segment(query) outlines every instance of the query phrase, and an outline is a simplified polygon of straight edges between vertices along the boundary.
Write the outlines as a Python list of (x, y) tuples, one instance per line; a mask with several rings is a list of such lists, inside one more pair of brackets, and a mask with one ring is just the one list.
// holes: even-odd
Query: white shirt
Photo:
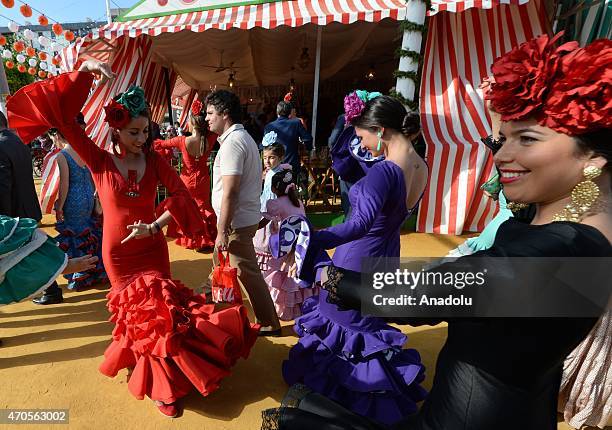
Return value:
[(241, 175), (239, 195), (231, 226), (234, 229), (251, 226), (258, 224), (261, 218), (260, 211), (260, 202), (262, 167), (258, 146), (241, 124), (234, 124), (218, 138), (220, 148), (214, 160), (213, 171), (212, 205), (218, 219), (220, 219), (221, 207), (223, 196), (222, 176)]

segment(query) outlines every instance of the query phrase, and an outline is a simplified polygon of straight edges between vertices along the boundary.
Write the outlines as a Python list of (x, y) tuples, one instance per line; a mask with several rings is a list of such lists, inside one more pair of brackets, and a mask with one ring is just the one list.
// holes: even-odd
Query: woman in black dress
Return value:
[[(475, 257), (489, 258), (493, 261), (505, 261), (502, 257), (612, 257), (611, 179), (612, 159), (612, 40), (599, 40), (582, 49), (575, 41), (557, 47), (558, 37), (539, 36), (497, 59), (492, 67), (494, 80), (486, 94), (492, 109), (501, 115), (502, 125), (495, 161), (508, 200), (522, 205), (532, 204), (536, 214), (529, 223), (513, 217), (501, 225), (492, 248), (444, 265), (449, 270), (468, 269)], [(425, 430), (556, 429), (557, 399), (564, 357), (589, 333), (598, 318), (464, 318), (448, 319), (448, 338), (438, 358), (432, 390), (419, 413), (395, 428)], [(272, 419), (279, 427), (296, 429), (305, 421), (317, 422), (318, 428), (351, 428), (356, 419), (331, 408), (326, 409), (322, 399), (313, 399), (303, 412), (282, 408)], [(373, 288), (361, 283), (355, 275), (332, 268), (333, 274), (322, 287), (329, 291), (330, 299), (341, 306), (357, 309), (361, 307), (360, 295)], [(394, 322), (415, 325), (422, 322), (409, 317), (411, 310), (406, 307), (405, 318), (393, 318)], [(546, 281), (546, 287), (562, 287), (562, 282), (545, 277), (547, 272), (536, 277)], [(362, 421), (363, 428), (378, 428)], [(309, 398), (307, 394), (302, 402), (307, 405)]]

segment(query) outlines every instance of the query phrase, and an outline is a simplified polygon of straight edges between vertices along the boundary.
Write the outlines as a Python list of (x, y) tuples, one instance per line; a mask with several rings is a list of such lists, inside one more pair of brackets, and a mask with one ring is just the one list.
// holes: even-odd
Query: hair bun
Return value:
[(409, 112), (404, 116), (401, 128), (401, 133), (407, 136), (412, 136), (420, 132), (421, 128), (420, 123), (420, 115), (416, 112)]

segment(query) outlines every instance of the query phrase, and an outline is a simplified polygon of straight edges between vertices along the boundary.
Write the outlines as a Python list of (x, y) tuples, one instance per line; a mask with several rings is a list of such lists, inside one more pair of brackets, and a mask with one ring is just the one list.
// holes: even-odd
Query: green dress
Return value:
[(37, 294), (48, 287), (64, 269), (68, 259), (66, 255), (58, 246), (57, 242), (38, 229), (37, 221), (27, 218), (16, 218), (0, 215), (0, 305), (19, 301)]

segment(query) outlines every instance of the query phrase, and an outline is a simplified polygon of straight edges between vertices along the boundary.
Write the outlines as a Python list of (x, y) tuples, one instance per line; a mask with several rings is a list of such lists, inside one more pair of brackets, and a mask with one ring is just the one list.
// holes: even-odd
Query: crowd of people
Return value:
[[(557, 410), (572, 426), (606, 426), (611, 416), (611, 309), (604, 303), (598, 316), (567, 318), (415, 318), (407, 308), (403, 317), (385, 318), (362, 314), (362, 291), (372, 286), (359, 282), (365, 258), (395, 261), (400, 255), (400, 227), (415, 210), (427, 189), (428, 164), (413, 146), (421, 130), (419, 114), (408, 111), (396, 98), (358, 89), (347, 95), (329, 143), (334, 170), (342, 179), (344, 223), (320, 230), (312, 228), (299, 195), (300, 148), (312, 149), (312, 137), (286, 98), (277, 104), (277, 118), (267, 123), (258, 139), (243, 125), (240, 99), (232, 92), (217, 89), (190, 107), (188, 137), (180, 128), (164, 137), (154, 132), (144, 91), (134, 85), (108, 102), (104, 110), (112, 139), (111, 151), (103, 150), (87, 136), (81, 110), (96, 75), (102, 84), (115, 77), (108, 64), (88, 60), (78, 70), (35, 83), (17, 92), (7, 103), (8, 121), (0, 114), (0, 258), (2, 303), (15, 302), (44, 291), (34, 302), (42, 306), (62, 302), (62, 293), (54, 278), (64, 272), (70, 289), (83, 289), (109, 279), (108, 308), (115, 326), (99, 372), (112, 378), (126, 368), (129, 391), (138, 399), (150, 398), (164, 416), (179, 416), (182, 398), (194, 388), (205, 396), (217, 390), (239, 358), (246, 359), (259, 336), (281, 336), (281, 321), (294, 321), (299, 338), (279, 370), (290, 388), (283, 406), (263, 412), (263, 429), (515, 429), (551, 429), (557, 426)], [(450, 252), (456, 259), (438, 266), (449, 272), (474, 270), (474, 257), (490, 258), (496, 269), (490, 276), (507, 276), (507, 257), (564, 257), (603, 258), (612, 256), (612, 157), (612, 40), (598, 40), (581, 49), (574, 41), (558, 47), (558, 39), (541, 35), (496, 60), (481, 87), (492, 121), (492, 134), (482, 139), (492, 152), (498, 174), (484, 186), (504, 207), (482, 235)], [(36, 228), (42, 216), (32, 177), (31, 155), (24, 144), (46, 133), (56, 148), (45, 162), (58, 164), (59, 182), (54, 206), (57, 235), (53, 240)], [(172, 277), (166, 235), (185, 248), (212, 253), (213, 269), (200, 295)], [(448, 338), (438, 357), (431, 392), (422, 388), (426, 370), (417, 348), (394, 324), (435, 324), (448, 321)], [(242, 303), (218, 305), (211, 300), (213, 271), (227, 259), (247, 294), (256, 318), (251, 322)], [(180, 152), (183, 165), (180, 176), (166, 159), (168, 149)], [(562, 282), (544, 268), (540, 277), (554, 287)], [(168, 197), (156, 205), (158, 182), (167, 189)], [(35, 276), (25, 276), (35, 263), (46, 268)], [(209, 156), (216, 143), (218, 147), (210, 176)]]

